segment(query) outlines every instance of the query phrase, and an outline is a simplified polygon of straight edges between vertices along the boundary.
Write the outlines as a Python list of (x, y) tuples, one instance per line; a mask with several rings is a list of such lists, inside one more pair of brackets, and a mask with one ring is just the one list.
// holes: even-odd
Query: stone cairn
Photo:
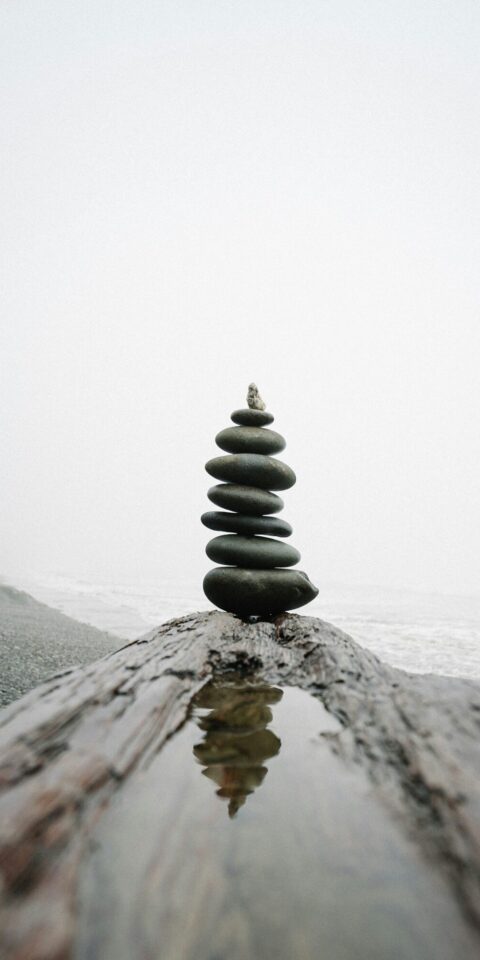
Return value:
[(319, 593), (304, 571), (286, 569), (300, 561), (300, 553), (293, 547), (263, 534), (286, 538), (293, 532), (291, 526), (283, 520), (270, 516), (284, 508), (283, 500), (271, 491), (288, 489), (297, 481), (293, 470), (286, 464), (272, 456), (285, 448), (285, 440), (281, 435), (267, 427), (275, 418), (267, 411), (255, 384), (250, 384), (247, 396), (248, 408), (234, 411), (230, 417), (237, 426), (222, 430), (216, 437), (216, 444), (228, 454), (207, 461), (206, 471), (213, 477), (223, 482), (209, 489), (208, 498), (223, 510), (206, 512), (201, 516), (202, 523), (210, 529), (228, 532), (209, 541), (206, 548), (207, 555), (212, 561), (224, 565), (208, 571), (203, 583), (204, 593), (213, 604), (244, 619), (269, 617), (305, 605)]

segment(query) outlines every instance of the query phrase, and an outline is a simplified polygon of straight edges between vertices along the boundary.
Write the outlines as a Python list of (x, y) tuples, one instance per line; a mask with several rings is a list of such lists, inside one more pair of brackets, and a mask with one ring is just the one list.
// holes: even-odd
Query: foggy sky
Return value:
[(213, 439), (256, 381), (288, 445), (282, 456), (297, 472), (297, 485), (283, 496), (303, 568), (315, 582), (371, 583), (452, 592), (479, 592), (479, 507), (480, 9), (475, 0), (241, 0), (71, 0), (6, 0), (1, 6), (2, 166), (1, 503), (1, 574), (63, 572), (89, 579), (149, 581), (200, 576), (211, 566), (203, 551), (210, 534), (199, 523), (210, 484), (203, 463), (216, 452)]

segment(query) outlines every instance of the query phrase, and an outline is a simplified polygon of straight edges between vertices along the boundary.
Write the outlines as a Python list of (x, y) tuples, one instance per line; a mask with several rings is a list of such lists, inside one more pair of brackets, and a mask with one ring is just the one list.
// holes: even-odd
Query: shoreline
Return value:
[(122, 638), (69, 617), (63, 613), (37, 600), (26, 592), (5, 584), (0, 584), (0, 707), (7, 705), (56, 673), (75, 666), (85, 665), (121, 647), (125, 642)]
[[(415, 673), (480, 678), (480, 597), (440, 596), (386, 588), (351, 586), (320, 581), (320, 596), (305, 608), (305, 613), (334, 623), (389, 665)], [(130, 641), (170, 619), (197, 611), (208, 611), (214, 609), (201, 592), (201, 580), (178, 580), (166, 579), (155, 582), (93, 582), (57, 575), (35, 580), (18, 577), (12, 582), (37, 599), (75, 619)]]

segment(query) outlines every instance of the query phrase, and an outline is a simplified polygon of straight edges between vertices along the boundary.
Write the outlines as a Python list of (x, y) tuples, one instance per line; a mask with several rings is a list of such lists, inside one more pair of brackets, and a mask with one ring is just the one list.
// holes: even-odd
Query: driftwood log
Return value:
[[(223, 930), (221, 944), (203, 941), (204, 933), (196, 928), (178, 948), (162, 938), (161, 905), (146, 894), (152, 876), (129, 875), (128, 854), (129, 823), (134, 825), (142, 838), (142, 784), (148, 783), (148, 771), (174, 742), (189, 715), (192, 698), (214, 675), (254, 676), (269, 684), (300, 687), (320, 700), (339, 727), (325, 738), (336, 762), (361, 775), (435, 875), (441, 875), (465, 927), (465, 941), (457, 944), (463, 956), (475, 956), (480, 928), (480, 685), (466, 680), (413, 675), (388, 667), (333, 626), (314, 618), (286, 614), (271, 622), (245, 624), (227, 613), (214, 612), (189, 615), (169, 622), (104, 659), (56, 676), (0, 712), (0, 861), (1, 955), (6, 960), (75, 960), (155, 958), (173, 960), (231, 957), (316, 956), (303, 938), (294, 947), (255, 954), (240, 945), (247, 942)], [(116, 937), (112, 918), (133, 913), (138, 927), (133, 944)], [(110, 846), (116, 822), (124, 823), (128, 862), (115, 864)], [(88, 869), (100, 850), (113, 872), (114, 880), (102, 881), (102, 872)], [(178, 890), (188, 918), (201, 894)], [(438, 949), (441, 937), (432, 932), (432, 950), (424, 956), (450, 956)], [(382, 955), (387, 960), (408, 955), (394, 948)], [(280, 944), (286, 937), (276, 917)], [(202, 864), (208, 855), (208, 842), (202, 849)], [(201, 925), (205, 903), (194, 922)], [(355, 958), (366, 956), (359, 943)], [(113, 802), (117, 804), (116, 820), (111, 814)], [(119, 821), (122, 796), (126, 806)], [(213, 888), (204, 896), (212, 903)], [(330, 958), (348, 956), (340, 950)], [(131, 834), (133, 858), (136, 833)], [(175, 869), (169, 883), (175, 886)]]

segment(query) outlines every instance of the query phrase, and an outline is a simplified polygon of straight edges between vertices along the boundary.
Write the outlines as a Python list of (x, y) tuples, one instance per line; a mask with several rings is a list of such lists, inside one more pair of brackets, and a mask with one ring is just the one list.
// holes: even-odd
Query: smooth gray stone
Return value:
[(292, 526), (280, 518), (264, 516), (251, 516), (220, 511), (209, 511), (202, 515), (201, 520), (204, 525), (210, 529), (250, 535), (259, 534), (287, 537), (292, 534)]
[(260, 516), (280, 512), (284, 506), (283, 500), (274, 493), (252, 486), (232, 483), (233, 484), (221, 484), (211, 487), (208, 491), (207, 496), (214, 504), (228, 510), (237, 511), (241, 514)]
[(258, 536), (241, 536), (233, 534), (216, 537), (209, 542), (206, 547), (207, 556), (214, 562), (222, 564), (230, 564), (240, 567), (264, 569), (293, 566), (300, 561), (301, 557), (299, 551), (290, 545), (270, 538)]
[(265, 428), (239, 426), (224, 429), (216, 435), (216, 442), (219, 447), (229, 453), (253, 453), (265, 455), (272, 455), (278, 453), (284, 449), (286, 445), (284, 438), (277, 432)]
[(272, 423), (274, 419), (273, 415), (266, 411), (259, 410), (248, 408), (236, 410), (231, 414), (231, 420), (236, 423), (246, 426), (253, 426), (260, 427)]
[(234, 454), (215, 458), (208, 461), (205, 466), (206, 471), (212, 476), (223, 481), (256, 486), (268, 490), (284, 490), (293, 486), (296, 481), (295, 473), (288, 465), (277, 459), (257, 454)]
[(203, 581), (203, 589), (208, 599), (218, 607), (243, 617), (252, 616), (271, 616), (300, 607), (314, 599), (319, 591), (311, 582), (303, 571), (277, 569), (263, 570), (243, 569), (229, 566), (216, 568), (208, 572)]

